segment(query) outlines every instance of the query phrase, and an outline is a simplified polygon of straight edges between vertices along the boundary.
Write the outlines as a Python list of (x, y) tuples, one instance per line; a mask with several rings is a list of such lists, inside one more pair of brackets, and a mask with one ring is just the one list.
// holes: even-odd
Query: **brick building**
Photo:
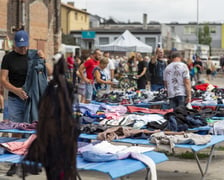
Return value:
[(13, 36), (16, 29), (24, 28), (29, 34), (30, 38), (30, 49), (42, 49), (45, 53), (48, 59), (58, 50), (61, 42), (60, 13), (61, 0), (0, 0), (0, 39), (6, 38), (8, 35), (9, 39), (13, 39)]

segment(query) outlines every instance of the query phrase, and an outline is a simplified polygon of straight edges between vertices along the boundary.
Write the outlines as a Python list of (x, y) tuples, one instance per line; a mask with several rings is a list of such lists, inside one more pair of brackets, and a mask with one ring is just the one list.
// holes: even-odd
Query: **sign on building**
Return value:
[(82, 31), (82, 38), (85, 39), (94, 39), (95, 37), (95, 33), (96, 35), (95, 31)]

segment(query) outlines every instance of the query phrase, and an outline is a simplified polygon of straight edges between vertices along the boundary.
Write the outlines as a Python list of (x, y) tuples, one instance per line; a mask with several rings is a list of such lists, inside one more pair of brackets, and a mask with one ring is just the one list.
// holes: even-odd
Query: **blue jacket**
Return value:
[(48, 83), (47, 80), (47, 73), (45, 64), (44, 60), (39, 57), (37, 53), (37, 50), (29, 50), (28, 53), (28, 69), (25, 83), (23, 87), (24, 91), (25, 90), (29, 97), (26, 101), (25, 109), (24, 122), (31, 123), (38, 120), (38, 109), (39, 101), (44, 92), (46, 88)]

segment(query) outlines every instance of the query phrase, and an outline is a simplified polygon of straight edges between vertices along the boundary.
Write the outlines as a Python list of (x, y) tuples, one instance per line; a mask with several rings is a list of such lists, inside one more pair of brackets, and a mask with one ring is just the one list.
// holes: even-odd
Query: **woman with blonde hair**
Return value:
[(94, 68), (93, 73), (94, 80), (93, 89), (93, 99), (97, 97), (101, 97), (104, 94), (108, 92), (108, 86), (106, 85), (111, 85), (113, 84), (112, 81), (108, 80), (106, 74), (104, 70), (107, 66), (109, 62), (108, 58), (106, 57), (102, 57), (100, 60), (100, 61), (99, 65)]

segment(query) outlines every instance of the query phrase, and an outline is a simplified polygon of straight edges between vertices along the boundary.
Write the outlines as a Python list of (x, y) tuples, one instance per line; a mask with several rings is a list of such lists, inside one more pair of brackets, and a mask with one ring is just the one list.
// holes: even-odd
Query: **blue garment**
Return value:
[(158, 91), (163, 88), (164, 88), (164, 85), (158, 84), (151, 84), (151, 91)]
[[(94, 97), (96, 96), (97, 92), (101, 91), (102, 90), (107, 90), (108, 86), (107, 88), (107, 84), (94, 82), (93, 88), (94, 92), (93, 90), (94, 94), (93, 92)], [(94, 68), (93, 73), (94, 74), (96, 70), (99, 71), (100, 75), (100, 78), (105, 81), (107, 81), (107, 77), (104, 71), (97, 66), (97, 67)]]
[(93, 84), (86, 83), (85, 88), (85, 96), (86, 100), (91, 101), (93, 98)]
[(84, 151), (83, 153), (82, 151), (82, 156), (84, 160), (92, 162), (105, 162), (110, 161), (117, 160), (119, 159), (117, 154), (106, 153), (102, 153), (90, 151)]
[(183, 106), (184, 106), (186, 102), (184, 101), (186, 101), (186, 97), (184, 96), (175, 96), (177, 97), (169, 98), (170, 104), (170, 108), (174, 108), (173, 109), (177, 107), (182, 105)]
[(47, 71), (46, 69), (44, 60), (39, 57), (37, 53), (37, 50), (29, 50), (28, 53), (28, 69), (25, 83), (23, 87), (24, 90), (27, 94), (29, 98), (26, 100), (25, 109), (24, 122), (31, 123), (38, 120), (38, 107), (39, 101), (44, 92), (46, 88), (48, 83), (47, 80)]
[(3, 120), (5, 120), (9, 119), (8, 106), (8, 100), (4, 100), (4, 107), (3, 116)]
[(19, 123), (24, 122), (25, 103), (26, 102), (17, 96), (8, 96), (8, 101), (7, 105), (9, 108), (5, 109), (9, 112), (6, 112), (7, 114), (4, 113), (4, 117), (3, 118), (4, 120), (8, 118), (10, 121), (17, 122)]
[(150, 62), (148, 66), (148, 68), (150, 75), (151, 85), (155, 84), (159, 85), (163, 85), (164, 84), (163, 77), (163, 73), (165, 69), (167, 64), (166, 63), (165, 61), (161, 60), (157, 60), (156, 63), (152, 63)]

